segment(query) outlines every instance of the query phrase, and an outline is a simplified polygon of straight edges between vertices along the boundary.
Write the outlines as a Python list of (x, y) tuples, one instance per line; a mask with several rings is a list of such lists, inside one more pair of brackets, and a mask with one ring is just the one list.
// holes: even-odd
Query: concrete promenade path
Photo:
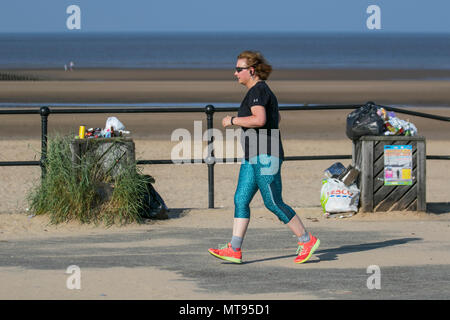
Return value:
[[(404, 213), (358, 214), (349, 218), (323, 218), (320, 208), (295, 208), (310, 232), (321, 239), (321, 245), (309, 261), (301, 265), (294, 264), (296, 240), (288, 229), (264, 208), (254, 208), (249, 228), (243, 246), (243, 264), (237, 265), (220, 260), (208, 254), (207, 249), (230, 240), (233, 214), (230, 208), (208, 209), (172, 209), (168, 220), (149, 221), (145, 224), (106, 228), (101, 226), (89, 226), (72, 223), (55, 226), (49, 225), (46, 217), (31, 217), (16, 214), (0, 216), (0, 299), (180, 299), (184, 300), (235, 299), (424, 299), (450, 299), (450, 213), (432, 214)], [(65, 273), (72, 264), (78, 267), (80, 278), (74, 280), (75, 273)], [(80, 289), (73, 288), (79, 279)]]

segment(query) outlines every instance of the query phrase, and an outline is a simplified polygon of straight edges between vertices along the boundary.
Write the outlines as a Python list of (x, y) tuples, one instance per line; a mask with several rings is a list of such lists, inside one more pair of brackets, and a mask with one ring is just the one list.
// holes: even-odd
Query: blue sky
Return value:
[[(121, 0), (2, 0), (0, 14), (0, 32), (132, 32), (136, 31), (147, 32), (174, 31), (222, 31), (241, 32), (245, 31), (302, 32), (436, 32), (450, 33), (450, 0), (444, 0), (274, 0)], [(66, 21), (69, 16), (66, 12), (66, 8), (71, 5), (78, 5), (81, 10), (81, 31), (67, 30)], [(366, 21), (369, 16), (366, 12), (368, 5), (378, 5), (381, 10), (381, 30), (367, 30)]]

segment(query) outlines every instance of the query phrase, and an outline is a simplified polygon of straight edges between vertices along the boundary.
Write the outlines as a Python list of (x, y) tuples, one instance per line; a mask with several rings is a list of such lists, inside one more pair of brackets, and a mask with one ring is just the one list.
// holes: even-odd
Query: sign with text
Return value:
[(384, 185), (412, 185), (412, 145), (384, 145)]

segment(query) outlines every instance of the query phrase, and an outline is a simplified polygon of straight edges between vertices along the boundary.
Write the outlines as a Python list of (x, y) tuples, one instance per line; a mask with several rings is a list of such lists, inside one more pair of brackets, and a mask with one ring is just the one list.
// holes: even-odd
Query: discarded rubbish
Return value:
[(86, 127), (83, 125), (82, 124), (79, 128), (79, 139), (84, 139), (85, 137)]
[(113, 131), (125, 130), (125, 126), (120, 122), (118, 118), (114, 117), (108, 117), (105, 126), (105, 128), (111, 129), (112, 127)]
[(143, 198), (140, 200), (144, 203), (140, 212), (140, 216), (143, 218), (154, 219), (169, 219), (168, 212), (169, 210), (164, 201), (160, 195), (155, 189), (152, 184), (154, 181), (152, 177), (148, 175), (144, 175), (147, 182), (146, 185), (146, 191)]
[(347, 122), (346, 133), (347, 137), (353, 140), (358, 140), (361, 136), (370, 135), (382, 135), (384, 128), (384, 122), (382, 118), (378, 113), (377, 107), (370, 102), (362, 107), (351, 112), (347, 117)]
[(100, 128), (90, 128), (86, 130), (86, 126), (79, 126), (79, 135), (74, 137), (76, 139), (80, 139), (103, 138), (108, 138), (125, 136), (130, 134), (130, 131), (125, 130), (125, 126), (115, 117), (108, 117), (104, 129)]
[(346, 131), (347, 137), (353, 140), (358, 140), (361, 136), (370, 135), (393, 135), (416, 136), (418, 131), (414, 124), (396, 117), (395, 113), (391, 111), (387, 112), (383, 107), (379, 107), (371, 103), (368, 103), (362, 107), (351, 112), (347, 117), (347, 126)]
[(358, 208), (360, 191), (357, 186), (357, 181), (360, 171), (351, 165), (349, 165), (346, 169), (343, 164), (339, 162), (337, 162), (324, 171), (325, 178), (322, 181), (322, 185), (320, 199), (324, 214), (327, 218), (334, 214), (339, 213), (347, 212), (347, 215), (340, 215), (343, 217), (351, 216), (358, 211)]
[(347, 186), (349, 186), (354, 183), (355, 183), (359, 175), (359, 170), (355, 168), (351, 165), (349, 165), (345, 170), (338, 178), (341, 181)]
[(341, 163), (339, 162), (334, 163), (334, 164), (324, 171), (325, 176), (328, 178), (336, 178), (342, 174), (346, 170), (345, 166)]
[(396, 135), (413, 136), (417, 135), (417, 129), (414, 124), (404, 120), (397, 118), (394, 112), (389, 112), (386, 114), (385, 108), (380, 108), (378, 113), (383, 115), (383, 119), (385, 123), (385, 128), (384, 135)]
[(355, 214), (352, 212), (343, 214), (341, 213), (329, 213), (327, 212), (323, 215), (327, 218), (339, 218), (339, 219), (351, 217)]
[(355, 183), (347, 187), (342, 181), (333, 178), (329, 178), (322, 181), (323, 185), (322, 185), (320, 201), (325, 214), (347, 212), (357, 212), (358, 208), (360, 191)]

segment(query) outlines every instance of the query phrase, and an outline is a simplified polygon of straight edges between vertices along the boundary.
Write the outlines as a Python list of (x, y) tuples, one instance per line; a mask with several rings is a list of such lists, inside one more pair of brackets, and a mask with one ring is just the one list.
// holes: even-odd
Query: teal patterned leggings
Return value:
[(284, 203), (282, 199), (281, 167), (282, 163), (281, 159), (264, 154), (252, 158), (248, 161), (243, 159), (240, 169), (238, 185), (234, 196), (235, 210), (234, 218), (250, 218), (250, 210), (249, 205), (257, 191), (260, 190), (264, 203), (267, 209), (276, 214), (279, 219), (286, 224), (296, 215), (296, 212), (289, 206)]

